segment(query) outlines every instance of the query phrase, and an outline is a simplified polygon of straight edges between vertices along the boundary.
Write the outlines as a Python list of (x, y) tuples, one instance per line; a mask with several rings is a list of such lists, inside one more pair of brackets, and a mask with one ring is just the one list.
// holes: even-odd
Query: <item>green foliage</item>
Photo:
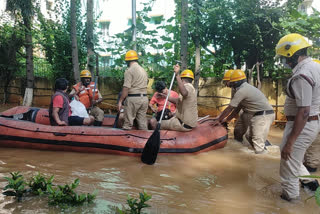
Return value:
[(96, 191), (92, 194), (86, 193), (88, 194), (79, 194), (74, 191), (78, 186), (80, 181), (78, 180), (80, 179), (76, 179), (71, 185), (67, 184), (63, 186), (58, 185), (58, 188), (54, 188), (50, 185), (48, 186), (49, 200), (49, 205), (58, 205), (63, 207), (67, 205), (78, 206), (76, 205), (81, 205), (86, 202), (90, 203), (94, 200), (96, 196)]
[(31, 177), (31, 180), (29, 182), (29, 186), (32, 193), (36, 195), (41, 195), (45, 192), (46, 192), (48, 187), (51, 186), (52, 186), (52, 182), (54, 178), (54, 176), (49, 177), (51, 178), (46, 179), (42, 174), (39, 173), (35, 176)]
[(4, 190), (8, 190), (3, 193), (3, 194), (7, 196), (15, 196), (19, 202), (20, 201), (24, 193), (26, 193), (25, 185), (26, 185), (24, 178), (20, 173), (21, 172), (12, 172), (10, 173), (12, 177), (11, 178), (7, 177), (3, 177), (9, 182), (4, 188)]
[[(132, 37), (132, 29), (131, 27), (124, 32), (115, 35), (109, 40), (107, 51), (111, 53), (113, 62), (105, 71), (101, 71), (101, 74), (118, 78), (120, 81), (123, 77), (123, 74), (126, 68), (124, 57), (125, 53), (132, 48), (135, 43), (138, 53), (140, 53), (139, 62), (145, 69), (148, 73), (149, 77), (158, 80), (170, 81), (172, 74), (172, 70), (175, 60), (180, 59), (172, 51), (172, 49), (175, 45), (176, 41), (173, 41), (173, 32), (178, 32), (178, 28), (174, 27), (172, 23), (173, 19), (168, 20), (164, 20), (162, 16), (150, 19), (148, 14), (151, 10), (154, 0), (149, 0), (144, 6), (143, 10), (137, 12), (137, 22), (136, 26), (137, 34), (137, 41), (133, 44)], [(148, 29), (146, 24), (152, 22), (155, 29)], [(164, 35), (160, 36), (159, 31), (165, 31)], [(146, 50), (152, 50), (155, 52), (152, 53)]]
[(8, 98), (7, 94), (8, 92), (8, 87), (11, 82), (22, 69), (24, 65), (19, 61), (23, 61), (23, 57), (20, 53), (22, 52), (23, 42), (23, 38), (24, 36), (22, 32), (22, 27), (19, 25), (12, 26), (8, 24), (5, 24), (0, 27), (0, 77), (3, 83), (4, 91), (6, 96), (4, 101), (7, 102)]
[(298, 33), (306, 37), (311, 40), (313, 44), (313, 48), (311, 48), (311, 53), (310, 51), (311, 56), (315, 57), (319, 57), (320, 55), (319, 49), (320, 45), (320, 39), (319, 41), (320, 33), (320, 12), (314, 9), (311, 15), (309, 15), (303, 12), (299, 12), (296, 8), (297, 7), (288, 7), (284, 12), (284, 16), (280, 19), (278, 23), (274, 23), (275, 28), (283, 29), (282, 34), (283, 36), (289, 33)]
[[(85, 202), (90, 203), (96, 198), (97, 192), (98, 191), (94, 191), (91, 195), (90, 193), (84, 194), (79, 194), (74, 191), (78, 186), (80, 182), (78, 178), (71, 184), (66, 184), (63, 186), (58, 185), (58, 188), (53, 188), (54, 184), (52, 183), (54, 176), (47, 178), (39, 173), (35, 176), (31, 177), (31, 179), (27, 184), (24, 180), (24, 177), (18, 172), (13, 172), (9, 174), (11, 174), (12, 178), (6, 177), (5, 178), (9, 183), (5, 186), (4, 190), (8, 190), (2, 193), (7, 196), (15, 196), (19, 202), (21, 199), (28, 192), (34, 195), (43, 195), (44, 193), (48, 194), (49, 200), (49, 205), (57, 205), (61, 207), (73, 206), (80, 205), (84, 204)], [(28, 184), (30, 188), (26, 190), (25, 185)]]
[(140, 214), (142, 209), (144, 208), (151, 207), (146, 202), (151, 199), (152, 196), (147, 194), (144, 190), (143, 193), (139, 193), (139, 202), (137, 198), (132, 198), (128, 195), (127, 203), (129, 207), (129, 209), (122, 209), (117, 208), (117, 213), (122, 214)]
[[(310, 200), (308, 199), (315, 197), (316, 202), (319, 207), (320, 207), (320, 187), (318, 187), (315, 192), (315, 194), (311, 197), (306, 200)], [(320, 179), (320, 176), (314, 175), (306, 175), (304, 176), (299, 176), (299, 178), (307, 178)]]
[[(62, 20), (58, 19), (55, 21), (49, 19), (45, 19), (39, 10), (38, 15), (40, 23), (39, 27), (40, 29), (36, 35), (37, 36), (37, 40), (45, 52), (46, 60), (51, 64), (53, 76), (51, 77), (54, 79), (61, 77), (67, 78), (71, 83), (75, 83), (74, 79), (72, 67), (72, 50), (70, 34), (71, 30), (70, 10), (70, 6), (69, 1), (64, 0), (60, 0), (56, 2), (55, 14), (62, 14)], [(85, 41), (86, 37), (85, 24), (82, 20), (82, 17), (80, 9), (81, 7), (81, 1), (77, 0), (77, 23), (78, 47), (79, 63), (80, 69), (85, 67), (86, 61), (86, 48)]]

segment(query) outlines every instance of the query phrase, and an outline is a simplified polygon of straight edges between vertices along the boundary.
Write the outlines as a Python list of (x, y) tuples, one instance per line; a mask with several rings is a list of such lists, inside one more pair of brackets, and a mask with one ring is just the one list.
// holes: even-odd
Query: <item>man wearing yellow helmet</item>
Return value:
[[(287, 118), (287, 121), (283, 136), (282, 142), (280, 146), (281, 153), (280, 172), (282, 191), (281, 198), (288, 201), (296, 201), (300, 197), (299, 188), (299, 180), (298, 176), (305, 175), (310, 175), (303, 163), (305, 152), (315, 139), (319, 130), (319, 119), (320, 95), (320, 65), (307, 56), (307, 48), (311, 46), (304, 37), (296, 33), (292, 33), (285, 36), (280, 39), (276, 47), (276, 54), (282, 58), (283, 62), (292, 68), (292, 75), (288, 81), (286, 91), (287, 94), (284, 107), (284, 112)], [(304, 178), (301, 182), (302, 187), (315, 191), (319, 185), (317, 180)]]
[[(171, 130), (187, 132), (192, 130), (197, 124), (198, 115), (197, 102), (197, 95), (195, 89), (192, 84), (192, 82), (194, 79), (194, 75), (192, 71), (188, 69), (179, 74), (180, 70), (180, 66), (178, 64), (174, 66), (174, 71), (176, 74), (176, 78), (178, 85), (180, 94), (178, 98), (170, 96), (168, 99), (170, 102), (176, 104), (176, 115), (168, 120), (163, 120), (161, 123), (161, 129), (167, 130)], [(150, 121), (152, 128), (155, 129), (156, 127), (156, 121)], [(166, 97), (166, 94), (162, 94), (163, 97)]]
[(123, 107), (122, 104), (124, 101), (124, 123), (122, 128), (126, 130), (131, 130), (135, 119), (138, 125), (138, 129), (143, 130), (147, 130), (147, 122), (146, 115), (148, 107), (147, 87), (148, 81), (148, 77), (147, 73), (138, 63), (138, 55), (135, 50), (131, 50), (126, 53), (125, 58), (128, 68), (124, 74), (124, 82), (123, 87), (120, 98), (118, 102), (118, 111), (120, 112)]
[(69, 95), (69, 97), (73, 97), (77, 100), (84, 104), (84, 105), (89, 112), (95, 119), (93, 125), (97, 126), (101, 126), (104, 118), (104, 111), (97, 106), (96, 107), (97, 104), (102, 102), (103, 99), (101, 94), (98, 89), (98, 88), (95, 84), (95, 82), (91, 82), (91, 78), (92, 78), (90, 71), (86, 70), (82, 70), (80, 74), (81, 82), (77, 83), (78, 84), (73, 85), (73, 88)]
[(241, 108), (243, 111), (238, 121), (241, 121), (241, 126), (237, 124), (236, 126), (237, 128), (234, 133), (236, 140), (242, 141), (243, 134), (252, 146), (256, 154), (261, 154), (266, 152), (265, 143), (271, 125), (274, 120), (275, 116), (272, 106), (269, 104), (268, 100), (265, 96), (260, 90), (246, 82), (246, 77), (245, 73), (241, 70), (234, 70), (230, 77), (230, 87), (234, 88), (236, 92), (232, 98), (230, 103), (226, 109), (218, 116), (216, 121), (211, 124), (214, 125), (228, 121), (232, 119)]

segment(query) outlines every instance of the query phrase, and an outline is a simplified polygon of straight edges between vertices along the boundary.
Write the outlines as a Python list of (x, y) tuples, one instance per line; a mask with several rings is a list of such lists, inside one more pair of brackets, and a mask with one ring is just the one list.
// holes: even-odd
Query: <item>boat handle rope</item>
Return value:
[[(7, 128), (11, 128), (19, 130), (27, 131), (31, 131), (45, 133), (51, 133), (57, 136), (66, 136), (67, 134), (76, 135), (84, 135), (86, 134), (84, 133), (71, 133), (55, 132), (43, 131), (39, 131), (39, 128), (38, 128), (34, 130), (27, 129), (14, 127), (7, 125), (1, 124), (0, 122), (0, 126), (7, 127)], [(121, 136), (134, 137), (142, 139), (148, 139), (148, 137), (144, 137), (132, 134), (125, 133), (125, 134), (90, 134), (85, 135), (87, 136)], [(164, 138), (160, 140), (172, 141), (175, 141), (176, 139), (176, 137), (172, 138)], [(60, 133), (59, 134), (59, 135), (56, 134)], [(24, 120), (23, 122), (25, 122)]]

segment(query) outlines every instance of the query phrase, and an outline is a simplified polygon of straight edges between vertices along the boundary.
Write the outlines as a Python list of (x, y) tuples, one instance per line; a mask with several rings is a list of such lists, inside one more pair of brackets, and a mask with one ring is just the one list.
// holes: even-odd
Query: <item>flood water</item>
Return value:
[[(307, 201), (303, 201), (311, 195), (301, 189), (302, 203), (294, 204), (288, 203), (280, 199), (279, 158), (280, 154), (278, 146), (281, 142), (282, 130), (278, 128), (273, 127), (268, 139), (274, 146), (270, 147), (270, 154), (257, 155), (251, 150), (230, 138), (225, 148), (196, 155), (185, 155), (167, 156), (159, 155), (156, 164), (151, 166), (142, 164), (139, 158), (113, 155), (81, 153), (44, 151), (2, 148), (0, 154), (0, 186), (2, 190), (7, 183), (3, 177), (10, 176), (9, 172), (20, 171), (27, 179), (39, 172), (47, 176), (55, 175), (54, 183), (59, 184), (72, 183), (77, 177), (81, 180), (76, 192), (83, 193), (91, 193), (98, 189), (98, 195), (93, 204), (68, 209), (63, 213), (114, 213), (114, 206), (120, 207), (126, 204), (127, 196), (137, 197), (139, 192), (145, 191), (153, 196), (149, 203), (152, 207), (143, 210), (147, 213), (182, 213), (191, 214), (195, 213), (236, 214), (299, 214), (303, 213), (320, 214), (320, 209), (316, 204), (314, 198)], [(61, 208), (48, 206), (46, 197), (32, 197), (24, 198), (22, 202), (16, 202), (13, 198), (0, 195), (0, 213), (62, 213)]]

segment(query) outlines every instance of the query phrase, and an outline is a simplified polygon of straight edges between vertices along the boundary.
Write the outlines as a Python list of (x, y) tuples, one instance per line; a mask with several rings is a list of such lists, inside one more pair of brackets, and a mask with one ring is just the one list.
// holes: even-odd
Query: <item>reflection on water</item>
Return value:
[[(320, 209), (315, 203), (314, 199), (294, 205), (280, 200), (279, 167), (279, 150), (277, 146), (272, 147), (270, 154), (262, 155), (255, 155), (253, 151), (231, 139), (225, 148), (197, 155), (158, 156), (156, 164), (152, 166), (142, 164), (139, 158), (122, 156), (65, 152), (60, 152), (29, 150), (1, 148), (0, 159), (0, 188), (3, 189), (7, 182), (2, 177), (9, 176), (9, 172), (20, 171), (27, 179), (39, 172), (48, 176), (55, 175), (54, 183), (60, 184), (71, 183), (77, 178), (81, 180), (77, 192), (93, 192), (96, 188), (99, 192), (95, 203), (87, 206), (70, 208), (64, 213), (112, 213), (115, 206), (121, 207), (121, 205), (126, 203), (127, 195), (137, 197), (139, 192), (145, 191), (153, 196), (149, 204), (153, 207), (145, 210), (149, 213), (188, 213), (255, 214), (270, 213), (281, 214), (320, 213)], [(38, 197), (26, 198), (20, 203), (15, 202), (12, 198), (0, 195), (0, 213), (60, 213), (60, 208), (48, 207), (46, 197)], [(270, 142), (279, 145), (282, 131), (274, 128), (269, 137)], [(307, 199), (308, 194), (301, 190), (302, 199)]]

